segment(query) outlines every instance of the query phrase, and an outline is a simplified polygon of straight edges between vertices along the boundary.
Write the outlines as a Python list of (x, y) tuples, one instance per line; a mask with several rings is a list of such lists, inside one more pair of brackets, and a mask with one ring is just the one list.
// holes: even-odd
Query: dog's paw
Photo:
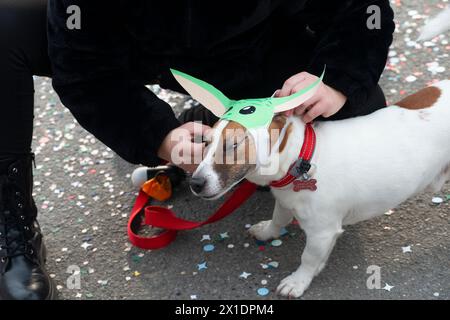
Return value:
[(280, 230), (273, 225), (271, 220), (266, 220), (268, 221), (262, 221), (257, 224), (254, 225), (248, 230), (251, 235), (257, 239), (261, 241), (264, 241), (275, 238), (278, 238), (280, 234)]
[(304, 292), (308, 287), (312, 280), (309, 280), (304, 277), (298, 275), (294, 273), (287, 277), (282, 280), (278, 287), (276, 291), (279, 295), (291, 298), (298, 298), (303, 295)]

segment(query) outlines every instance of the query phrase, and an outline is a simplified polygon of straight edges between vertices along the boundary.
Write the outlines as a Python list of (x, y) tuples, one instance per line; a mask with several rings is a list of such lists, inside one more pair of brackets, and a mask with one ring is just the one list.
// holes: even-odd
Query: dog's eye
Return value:
[(253, 106), (246, 106), (239, 110), (239, 113), (245, 115), (251, 114), (255, 112), (256, 108)]

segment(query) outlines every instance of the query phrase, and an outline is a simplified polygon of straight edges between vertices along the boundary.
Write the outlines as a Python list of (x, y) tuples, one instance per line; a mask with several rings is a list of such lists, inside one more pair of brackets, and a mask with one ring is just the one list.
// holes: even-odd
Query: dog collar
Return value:
[(276, 188), (282, 188), (294, 182), (294, 191), (299, 191), (304, 189), (308, 189), (314, 191), (317, 189), (316, 184), (316, 180), (310, 178), (307, 174), (311, 168), (311, 160), (313, 156), (316, 144), (316, 136), (315, 132), (311, 123), (307, 123), (305, 127), (304, 141), (300, 152), (298, 158), (290, 167), (287, 173), (284, 177), (279, 180), (274, 181), (270, 182), (269, 186)]

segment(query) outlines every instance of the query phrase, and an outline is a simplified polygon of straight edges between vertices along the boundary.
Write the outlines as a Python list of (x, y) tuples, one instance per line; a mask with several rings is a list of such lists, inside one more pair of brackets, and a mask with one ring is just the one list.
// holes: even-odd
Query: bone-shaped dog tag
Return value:
[(317, 190), (317, 185), (316, 187), (317, 180), (313, 179), (308, 179), (310, 180), (295, 180), (293, 183), (293, 191), (298, 192), (302, 190), (306, 190), (315, 191)]

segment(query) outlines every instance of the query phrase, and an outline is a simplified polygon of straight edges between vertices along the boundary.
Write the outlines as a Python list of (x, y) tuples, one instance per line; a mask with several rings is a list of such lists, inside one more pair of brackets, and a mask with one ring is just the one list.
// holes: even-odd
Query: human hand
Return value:
[(188, 122), (169, 132), (162, 142), (158, 151), (158, 157), (174, 164), (182, 168), (186, 171), (192, 173), (201, 161), (203, 157), (203, 151), (206, 144), (202, 142), (202, 138), (212, 129), (210, 127), (197, 122)]
[[(307, 123), (312, 121), (319, 116), (322, 116), (326, 118), (331, 116), (338, 112), (343, 107), (347, 100), (347, 97), (343, 94), (327, 85), (322, 82), (319, 87), (314, 96), (299, 106), (283, 113), (285, 116), (297, 115), (302, 117), (304, 122)], [(275, 97), (283, 97), (291, 95), (297, 92), (316, 81), (319, 78), (307, 72), (302, 72), (293, 76), (286, 80), (282, 88), (275, 93)]]

